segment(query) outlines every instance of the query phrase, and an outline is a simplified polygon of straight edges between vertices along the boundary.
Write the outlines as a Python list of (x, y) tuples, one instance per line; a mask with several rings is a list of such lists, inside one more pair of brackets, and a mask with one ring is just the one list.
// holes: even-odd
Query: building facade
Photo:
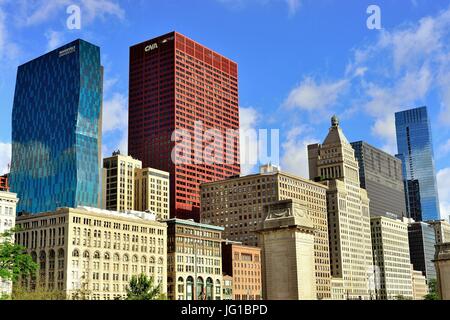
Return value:
[(170, 218), (170, 196), (169, 192), (170, 188), (170, 180), (169, 173), (159, 170), (151, 168), (136, 169), (135, 182), (135, 208), (139, 211), (145, 211), (149, 210), (157, 215), (157, 219), (166, 220)]
[[(10, 230), (15, 227), (16, 213), (16, 208), (18, 200), (16, 194), (5, 191), (0, 191), (0, 241), (3, 241), (2, 236), (4, 233)], [(8, 295), (9, 296), (12, 292), (12, 282), (8, 280), (0, 278), (0, 297), (4, 295)]]
[(229, 242), (227, 241), (222, 243), (222, 269), (224, 275), (232, 276), (233, 286), (232, 294), (233, 300), (262, 300), (262, 281), (261, 258), (261, 248), (255, 247), (247, 246), (234, 242)]
[(418, 271), (413, 269), (413, 265), (411, 265), (412, 280), (413, 294), (413, 299), (416, 300), (424, 300), (424, 298), (428, 293), (428, 286), (426, 277), (425, 277), (421, 271)]
[(222, 296), (222, 300), (233, 300), (233, 277), (228, 275), (223, 274), (223, 283), (222, 288), (223, 286)]
[(77, 40), (22, 65), (18, 69), (12, 116), (12, 157), (10, 179), (11, 190), (16, 193), (21, 200), (17, 207), (18, 212), (36, 213), (56, 210), (57, 207), (76, 207), (80, 205), (96, 207), (101, 206), (101, 176), (100, 172), (101, 154), (103, 69), (100, 63), (100, 48), (82, 40)]
[(168, 228), (168, 244), (167, 248), (168, 262), (168, 296), (170, 300), (222, 300), (222, 262), (221, 245), (223, 228), (204, 224), (197, 223), (191, 220), (171, 219), (166, 221)]
[(328, 185), (327, 196), (327, 202), (331, 274), (336, 287), (332, 289), (333, 293), (333, 299), (370, 299), (369, 286), (368, 280), (373, 269), (373, 262), (370, 223), (369, 202), (366, 190), (360, 187), (358, 163), (354, 155), (354, 150), (341, 130), (337, 117), (333, 116), (331, 120), (331, 127), (327, 136), (322, 144), (308, 145), (308, 153), (310, 178)]
[(0, 191), (9, 191), (9, 188), (8, 179), (7, 175), (3, 175), (5, 176), (0, 176)]
[(435, 247), (436, 241), (434, 228), (429, 224), (422, 222), (411, 222), (410, 220), (408, 227), (408, 235), (410, 251), (411, 262), (414, 266), (414, 270), (421, 271), (426, 276), (427, 280), (436, 279), (436, 271), (433, 261), (435, 254)]
[(403, 162), (403, 174), (405, 181), (405, 189), (406, 205), (408, 212), (408, 216), (416, 221), (439, 220), (440, 216), (439, 198), (437, 188), (432, 136), (431, 125), (426, 106), (396, 113), (395, 118), (397, 139), (398, 153), (397, 157)]
[(408, 299), (413, 299), (413, 292), (411, 266), (410, 259), (408, 237), (408, 224), (400, 220), (392, 219), (382, 216), (372, 216), (371, 219), (373, 258), (376, 274), (375, 275), (378, 287), (374, 293), (377, 299), (386, 300), (391, 300), (401, 296)]
[[(190, 39), (176, 32), (173, 32), (130, 47), (129, 129), (129, 140), (128, 146), (130, 155), (143, 161), (143, 167), (150, 167), (165, 171), (170, 173), (171, 217), (199, 220), (200, 211), (199, 185), (204, 182), (222, 180), (228, 177), (240, 174), (239, 149), (238, 71), (236, 63)], [(220, 143), (210, 144), (211, 137), (220, 135), (227, 138)], [(184, 148), (184, 152), (176, 152), (176, 156), (172, 160), (172, 151)], [(172, 133), (177, 132), (172, 141)], [(213, 156), (210, 148), (215, 150)]]
[(363, 188), (367, 191), (370, 202), (370, 212), (371, 216), (384, 216), (392, 218), (401, 218), (407, 215), (405, 203), (405, 197), (402, 170), (402, 162), (397, 158), (362, 141), (350, 143), (355, 151), (355, 156), (359, 165), (359, 172), (361, 188)]
[(446, 242), (448, 243), (443, 243), (436, 245), (436, 252), (434, 261), (437, 275), (437, 288), (439, 296), (442, 300), (450, 300), (450, 243)]
[(435, 233), (436, 244), (438, 244), (450, 242), (450, 223), (445, 220), (439, 220), (437, 221), (428, 221), (426, 222), (432, 226), (433, 226)]
[(261, 244), (263, 256), (264, 276), (263, 280), (264, 294), (265, 299), (272, 300), (316, 300), (318, 296), (316, 290), (317, 286), (315, 265), (314, 248), (314, 224), (307, 213), (307, 209), (301, 204), (291, 199), (268, 205), (265, 208), (266, 212), (265, 219), (259, 231), (261, 238)]
[(114, 152), (112, 156), (107, 158), (103, 159), (103, 167), (106, 171), (106, 180), (105, 184), (106, 194), (106, 210), (119, 211), (138, 210), (135, 206), (135, 198), (137, 195), (135, 191), (135, 178), (137, 170), (142, 168), (142, 164), (140, 160), (133, 159), (132, 157), (120, 154), (120, 152)]
[(261, 173), (242, 177), (236, 177), (226, 180), (202, 184), (201, 189), (201, 222), (225, 227), (224, 238), (251, 246), (261, 246), (260, 238), (258, 233), (265, 218), (264, 206), (283, 200), (293, 199), (299, 202), (305, 207), (310, 218), (313, 222), (315, 231), (314, 238), (315, 272), (317, 299), (331, 299), (330, 267), (326, 196), (327, 187), (321, 184), (280, 171), (275, 166), (261, 166)]
[(55, 290), (63, 292), (70, 300), (81, 296), (85, 299), (92, 300), (109, 300), (126, 298), (126, 291), (132, 276), (143, 274), (154, 278), (156, 284), (160, 284), (162, 293), (166, 293), (167, 279), (166, 247), (167, 235), (167, 226), (162, 223), (155, 221), (155, 216), (147, 213), (137, 212), (121, 213), (85, 207), (73, 208), (62, 208), (54, 212), (44, 213), (36, 215), (27, 215), (18, 217), (17, 224), (22, 230), (16, 234), (16, 243), (25, 246), (28, 252), (39, 266), (38, 276), (34, 279), (23, 279), (23, 284), (33, 289), (39, 286), (46, 290)]

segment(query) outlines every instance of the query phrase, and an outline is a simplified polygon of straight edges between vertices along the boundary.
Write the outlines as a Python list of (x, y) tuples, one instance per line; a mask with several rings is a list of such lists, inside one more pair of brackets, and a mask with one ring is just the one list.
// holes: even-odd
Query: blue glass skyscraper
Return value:
[(405, 193), (407, 210), (410, 217), (417, 221), (421, 221), (436, 220), (440, 219), (440, 212), (434, 160), (431, 127), (426, 106), (414, 109), (408, 110), (396, 113), (395, 116), (398, 152), (397, 157), (402, 160), (403, 174), (405, 181)]
[(17, 193), (20, 199), (17, 212), (37, 213), (54, 210), (58, 207), (76, 207), (80, 205), (98, 207), (100, 203), (101, 187), (100, 178), (102, 98), (103, 69), (100, 62), (100, 48), (82, 40), (77, 40), (18, 67), (12, 118), (12, 162), (10, 178), (11, 190)]

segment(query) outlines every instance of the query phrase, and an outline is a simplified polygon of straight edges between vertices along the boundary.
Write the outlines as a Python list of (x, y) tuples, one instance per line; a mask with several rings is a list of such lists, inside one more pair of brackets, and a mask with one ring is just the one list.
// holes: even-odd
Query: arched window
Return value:
[(94, 254), (93, 258), (96, 259), (100, 259), (100, 254), (97, 250)]
[(120, 259), (120, 258), (119, 254), (115, 253), (113, 258), (115, 262), (116, 261), (119, 261)]
[(213, 282), (212, 278), (208, 277), (206, 281), (206, 300), (213, 300)]
[(79, 257), (79, 252), (76, 248), (74, 251), (73, 249), (72, 256), (75, 257)]
[(34, 250), (31, 254), (32, 260), (35, 262), (37, 262), (37, 254)]
[(194, 283), (194, 279), (190, 276), (189, 276), (186, 281), (186, 300), (193, 300)]
[(104, 255), (104, 259), (106, 260), (110, 260), (110, 255), (107, 251)]
[(142, 264), (146, 264), (147, 262), (147, 260), (145, 256), (142, 256), (141, 258), (141, 262)]
[(58, 252), (58, 258), (64, 258), (64, 250), (63, 249), (59, 249)]
[(158, 260), (158, 264), (163, 264), (164, 260), (163, 262), (163, 258), (160, 257)]
[(54, 260), (56, 256), (56, 254), (54, 250), (52, 248), (49, 252), (49, 259)]
[(150, 264), (155, 264), (155, 257), (151, 256), (150, 259)]
[(133, 255), (132, 260), (133, 263), (137, 263), (138, 261), (138, 257), (135, 255)]
[(129, 260), (129, 256), (126, 254), (124, 254), (123, 259), (124, 262), (128, 262)]
[(83, 256), (85, 258), (89, 258), (90, 256), (89, 252), (88, 251), (84, 251)]
[(198, 277), (197, 280), (196, 290), (197, 300), (205, 300), (204, 283), (204, 281), (202, 277)]

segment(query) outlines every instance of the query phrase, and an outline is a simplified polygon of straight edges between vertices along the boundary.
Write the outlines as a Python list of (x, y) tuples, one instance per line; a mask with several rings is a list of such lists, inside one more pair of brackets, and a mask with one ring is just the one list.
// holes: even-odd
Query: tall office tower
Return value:
[(439, 220), (437, 221), (428, 221), (426, 222), (432, 226), (433, 226), (435, 233), (436, 244), (446, 243), (450, 242), (450, 223), (445, 220)]
[(126, 299), (127, 291), (131, 277), (143, 274), (154, 279), (156, 285), (161, 285), (161, 292), (165, 294), (167, 283), (167, 227), (165, 223), (157, 222), (154, 215), (142, 212), (122, 213), (87, 207), (60, 208), (56, 211), (31, 215), (24, 215), (17, 218), (17, 224), (20, 228), (15, 242), (27, 248), (27, 252), (40, 266), (36, 277), (23, 279), (31, 289), (38, 287), (50, 291), (56, 290), (65, 294), (68, 299), (79, 299), (96, 300)]
[(395, 116), (398, 152), (397, 157), (403, 161), (403, 172), (405, 187), (406, 206), (408, 211), (409, 217), (417, 221), (440, 220), (440, 213), (433, 149), (431, 126), (426, 106), (396, 113)]
[(98, 207), (101, 203), (101, 177), (100, 173), (101, 159), (101, 137), (103, 68), (100, 63), (100, 48), (82, 40), (76, 40), (20, 66), (18, 70), (12, 117), (12, 163), (10, 177), (11, 190), (17, 193), (20, 200), (17, 211), (35, 213), (54, 210), (58, 207), (75, 207), (79, 205)]
[(165, 220), (169, 219), (170, 215), (169, 213), (170, 203), (169, 184), (170, 186), (169, 173), (159, 170), (151, 168), (144, 168), (136, 170), (135, 183), (135, 209), (139, 211), (145, 211), (149, 210), (154, 213), (155, 213), (158, 219)]
[(238, 241), (251, 246), (262, 246), (257, 233), (265, 219), (264, 206), (283, 200), (293, 199), (303, 205), (314, 225), (315, 232), (314, 241), (314, 250), (316, 274), (316, 286), (317, 299), (331, 299), (329, 246), (326, 197), (327, 186), (283, 172), (271, 165), (262, 166), (259, 174), (240, 177), (234, 177), (226, 180), (201, 184), (201, 222), (225, 227), (224, 238), (234, 241)]
[(405, 197), (402, 170), (402, 162), (397, 158), (362, 141), (350, 143), (355, 151), (355, 156), (359, 165), (359, 173), (361, 188), (366, 189), (370, 202), (370, 212), (371, 216), (384, 216), (396, 219), (406, 216)]
[(370, 223), (369, 202), (366, 190), (360, 188), (358, 163), (354, 155), (354, 150), (341, 130), (337, 117), (333, 115), (331, 128), (322, 145), (316, 144), (308, 146), (308, 151), (310, 178), (328, 185), (327, 196), (329, 240), (332, 283), (332, 298), (337, 299), (370, 299), (368, 279), (371, 273), (373, 264)]
[[(8, 192), (7, 190), (2, 190), (0, 187), (0, 243), (3, 243), (4, 240), (2, 236), (4, 232), (8, 231), (15, 227), (16, 213), (16, 208), (18, 200), (16, 194)], [(12, 281), (0, 278), (0, 297), (4, 295), (11, 295), (12, 291)], [(1, 266), (4, 266), (3, 262)]]
[[(131, 47), (130, 52), (129, 133), (128, 154), (143, 161), (143, 166), (170, 172), (171, 217), (200, 220), (200, 208), (199, 185), (204, 182), (222, 180), (228, 177), (240, 174), (239, 151), (239, 134), (238, 81), (237, 64), (217, 53), (176, 32), (167, 34)], [(176, 146), (185, 148), (184, 152), (177, 152)], [(219, 132), (224, 138), (221, 142), (218, 136)], [(172, 150), (176, 156), (172, 162)], [(175, 129), (174, 141), (171, 139)]]
[(409, 221), (408, 232), (411, 262), (414, 266), (414, 270), (421, 271), (425, 275), (428, 280), (436, 279), (436, 271), (433, 262), (435, 251), (436, 240), (434, 227), (424, 222), (413, 222)]
[(307, 212), (307, 208), (300, 203), (289, 199), (265, 206), (265, 219), (259, 231), (261, 235), (261, 244), (263, 256), (263, 270), (264, 276), (263, 285), (264, 297), (269, 300), (313, 300), (317, 299), (316, 265), (314, 260), (314, 225)]
[(214, 226), (197, 223), (191, 220), (171, 219), (166, 221), (168, 228), (168, 242), (167, 246), (168, 270), (168, 288), (167, 293), (170, 300), (222, 300), (222, 259), (221, 248), (223, 227)]
[(135, 210), (135, 198), (136, 194), (135, 189), (135, 177), (138, 169), (141, 169), (142, 165), (141, 161), (132, 158), (132, 157), (120, 154), (120, 152), (114, 152), (112, 156), (103, 160), (103, 167), (106, 171), (106, 179), (104, 188), (106, 189), (106, 210), (119, 211)]
[(261, 248), (243, 245), (238, 242), (223, 241), (222, 246), (222, 265), (223, 275), (232, 277), (232, 300), (262, 300), (262, 273)]
[(376, 272), (376, 278), (379, 286), (375, 291), (370, 293), (378, 300), (390, 300), (395, 299), (399, 296), (413, 299), (412, 276), (408, 238), (408, 224), (400, 220), (392, 219), (382, 216), (372, 216), (371, 221), (372, 243), (374, 264)]

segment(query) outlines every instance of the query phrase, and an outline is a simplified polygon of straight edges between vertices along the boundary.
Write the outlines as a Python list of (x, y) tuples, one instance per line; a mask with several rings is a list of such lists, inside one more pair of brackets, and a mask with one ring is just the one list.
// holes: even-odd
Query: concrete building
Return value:
[(424, 298), (428, 293), (428, 289), (427, 280), (426, 278), (421, 271), (418, 271), (413, 269), (413, 265), (411, 265), (412, 282), (413, 292), (413, 299), (416, 300), (424, 300)]
[(261, 227), (265, 218), (264, 206), (283, 200), (293, 199), (304, 207), (314, 226), (314, 242), (315, 272), (317, 299), (331, 299), (330, 268), (328, 230), (326, 198), (327, 187), (321, 184), (283, 172), (273, 166), (262, 166), (259, 174), (231, 178), (226, 180), (209, 183), (201, 184), (201, 222), (225, 227), (224, 238), (252, 246), (261, 246), (257, 232)]
[(314, 225), (307, 212), (307, 208), (300, 203), (295, 202), (292, 200), (285, 200), (277, 203), (265, 206), (266, 213), (266, 217), (262, 225), (260, 232), (263, 257), (264, 275), (263, 281), (264, 287), (264, 298), (270, 300), (317, 300), (315, 263), (314, 254)]
[(331, 275), (334, 279), (333, 299), (370, 299), (368, 280), (373, 271), (373, 262), (371, 238), (369, 201), (366, 190), (360, 188), (358, 163), (354, 155), (354, 150), (343, 133), (336, 115), (331, 120), (332, 125), (327, 136), (322, 144), (308, 145), (308, 152), (310, 179), (319, 181), (328, 186), (327, 197)]
[(222, 269), (224, 275), (232, 276), (233, 281), (232, 300), (262, 300), (262, 281), (261, 258), (261, 248), (248, 246), (245, 246), (239, 243), (226, 241), (222, 243)]
[[(0, 191), (0, 243), (2, 240), (2, 234), (11, 229), (15, 227), (16, 213), (16, 207), (18, 199), (16, 194), (5, 191)], [(0, 278), (0, 297), (3, 295), (10, 295), (12, 291), (12, 282), (8, 280)]]
[(106, 210), (119, 211), (135, 210), (135, 198), (136, 194), (135, 189), (135, 180), (136, 170), (142, 168), (142, 162), (129, 156), (120, 154), (120, 152), (114, 152), (111, 157), (103, 159), (103, 167), (106, 171), (106, 180), (104, 186), (106, 190)]
[(384, 216), (392, 218), (401, 218), (407, 215), (406, 208), (402, 170), (402, 164), (401, 160), (393, 156), (362, 141), (350, 143), (355, 151), (355, 156), (358, 162), (359, 166), (360, 186), (367, 191), (370, 202), (370, 212), (371, 216)]
[(399, 296), (412, 299), (413, 295), (412, 279), (408, 238), (408, 225), (400, 220), (392, 219), (382, 216), (371, 216), (371, 222), (373, 257), (375, 269), (377, 271), (376, 278), (379, 285), (375, 292), (376, 299), (387, 300), (391, 300)]
[(437, 286), (439, 297), (443, 300), (450, 300), (450, 244), (449, 242), (443, 243), (436, 245), (436, 252), (434, 261), (436, 270), (437, 278)]
[(168, 281), (168, 297), (172, 300), (222, 300), (222, 264), (221, 245), (223, 228), (215, 226), (197, 223), (191, 220), (183, 220), (174, 218), (166, 221), (168, 226)]
[(411, 262), (414, 266), (414, 270), (421, 271), (426, 276), (427, 280), (436, 279), (436, 272), (434, 263), (432, 262), (435, 256), (435, 248), (436, 240), (434, 227), (424, 222), (415, 222), (409, 218), (404, 220), (409, 222), (408, 229), (408, 235), (409, 241)]
[(438, 244), (450, 242), (450, 223), (445, 220), (437, 220), (433, 221), (427, 221), (427, 223), (431, 225), (434, 228), (436, 244)]
[(169, 173), (159, 170), (151, 168), (145, 168), (141, 169), (137, 169), (135, 176), (135, 208), (139, 211), (145, 211), (149, 210), (157, 215), (157, 219), (166, 220), (170, 218), (169, 208), (170, 206), (169, 183)]
[(98, 300), (109, 300), (126, 297), (126, 290), (133, 275), (138, 275), (142, 273), (154, 278), (156, 284), (160, 284), (163, 294), (166, 290), (167, 280), (166, 246), (167, 228), (165, 224), (156, 221), (154, 215), (142, 212), (133, 212), (121, 213), (86, 207), (73, 208), (61, 208), (54, 212), (23, 216), (17, 217), (17, 224), (22, 230), (16, 234), (16, 243), (25, 246), (35, 262), (39, 264), (39, 272), (35, 280), (28, 279), (27, 284), (32, 289), (39, 285), (48, 290), (56, 290), (64, 292), (69, 299), (82, 295), (87, 299)]
[(223, 275), (223, 282), (222, 289), (223, 287), (222, 294), (222, 300), (233, 300), (233, 277), (228, 275)]

